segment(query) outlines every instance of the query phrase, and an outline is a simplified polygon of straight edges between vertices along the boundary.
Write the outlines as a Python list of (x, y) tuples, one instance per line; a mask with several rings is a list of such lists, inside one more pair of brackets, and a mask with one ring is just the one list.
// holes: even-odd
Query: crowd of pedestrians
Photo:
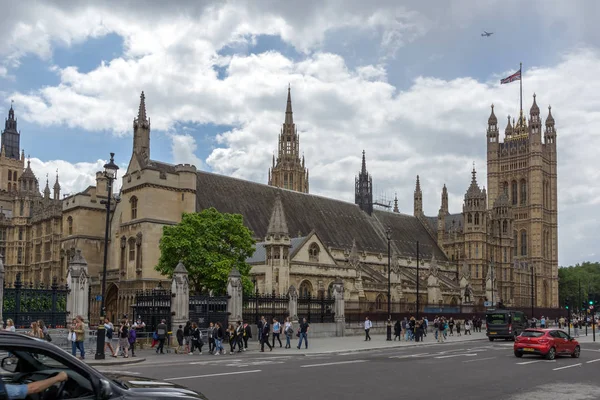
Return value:
[[(483, 322), (480, 317), (474, 316), (470, 319), (454, 320), (452, 317), (448, 318), (436, 316), (431, 323), (427, 317), (416, 318), (413, 316), (398, 320), (394, 323), (390, 317), (386, 322), (386, 331), (387, 341), (398, 340), (421, 342), (428, 333), (433, 333), (435, 338), (438, 342), (442, 342), (446, 340), (448, 336), (453, 336), (470, 335), (474, 332), (481, 332)], [(364, 321), (365, 341), (371, 340), (370, 331), (373, 325), (368, 316)]]

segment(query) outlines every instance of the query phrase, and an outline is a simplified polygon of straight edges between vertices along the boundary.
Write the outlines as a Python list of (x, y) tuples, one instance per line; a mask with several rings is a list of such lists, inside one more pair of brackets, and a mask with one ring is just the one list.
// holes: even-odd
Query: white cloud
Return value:
[(72, 194), (82, 190), (88, 186), (96, 184), (95, 177), (95, 172), (102, 171), (106, 160), (98, 160), (94, 162), (87, 162), (71, 163), (61, 160), (55, 160), (43, 161), (38, 158), (31, 158), (31, 168), (38, 179), (40, 191), (43, 191), (46, 184), (46, 179), (49, 179), (49, 186), (52, 191), (56, 178), (57, 170), (59, 177), (59, 181), (61, 188), (61, 198), (65, 195)]
[[(215, 139), (216, 147), (205, 162), (216, 172), (264, 182), (284, 113), (287, 82), (291, 82), (295, 118), (310, 174), (312, 192), (352, 201), (354, 172), (360, 168), (360, 150), (366, 149), (368, 166), (376, 184), (390, 196), (398, 192), (401, 210), (412, 214), (412, 197), (415, 175), (421, 174), (426, 211), (431, 215), (437, 214), (442, 183), (449, 185), (452, 212), (458, 212), (470, 178), (471, 161), (478, 166), (480, 184), (485, 185), (485, 130), (490, 105), (493, 101), (503, 131), (507, 114), (516, 115), (518, 84), (500, 86), (496, 77), (504, 71), (490, 70), (490, 82), (464, 76), (448, 80), (427, 76), (419, 77), (403, 92), (389, 82), (387, 64), (351, 66), (339, 55), (318, 50), (329, 32), (349, 28), (363, 32), (390, 56), (402, 45), (423, 34), (443, 17), (441, 10), (432, 14), (396, 6), (396, 2), (385, 2), (377, 10), (363, 2), (319, 2), (304, 4), (261, 1), (247, 5), (234, 3), (197, 10), (188, 2), (169, 12), (157, 12), (151, 4), (133, 12), (120, 2), (102, 6), (74, 3), (58, 8), (47, 6), (31, 11), (19, 8), (21, 28), (0, 45), (0, 54), (16, 63), (24, 53), (33, 53), (50, 59), (54, 43), (70, 44), (113, 31), (124, 37), (126, 53), (84, 74), (73, 67), (55, 69), (62, 83), (11, 96), (23, 107), (22, 118), (43, 125), (64, 124), (89, 130), (111, 129), (120, 134), (131, 134), (131, 122), (137, 111), (139, 91), (145, 90), (153, 130), (168, 130), (176, 122), (210, 123), (235, 126)], [(560, 208), (560, 258), (569, 262), (581, 259), (572, 238), (581, 236), (577, 246), (593, 248), (600, 235), (598, 228), (600, 189), (591, 183), (599, 177), (595, 162), (594, 150), (600, 143), (596, 127), (600, 125), (598, 97), (600, 82), (595, 73), (600, 67), (600, 53), (585, 49), (566, 54), (558, 65), (525, 69), (525, 103), (528, 109), (533, 91), (538, 92), (538, 103), (545, 117), (547, 103), (552, 103), (558, 129)], [(305, 54), (297, 61), (272, 50), (258, 54), (220, 56), (219, 49), (253, 40), (260, 34), (277, 35)], [(194, 137), (188, 134), (172, 134), (172, 151), (175, 162), (191, 162), (201, 166)], [(62, 169), (73, 169), (72, 177), (65, 176), (65, 189), (78, 190), (93, 182), (94, 171), (102, 169), (100, 162), (89, 164), (65, 164)], [(56, 160), (40, 164), (38, 176), (54, 171)], [(67, 20), (64, 31), (49, 23), (59, 18)], [(218, 80), (216, 68), (226, 68), (226, 79)]]

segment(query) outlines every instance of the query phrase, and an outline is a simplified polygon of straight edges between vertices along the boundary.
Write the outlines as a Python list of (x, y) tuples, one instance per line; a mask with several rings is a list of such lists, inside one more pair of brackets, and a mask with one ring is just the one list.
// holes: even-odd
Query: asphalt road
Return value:
[(167, 380), (202, 392), (210, 399), (255, 398), (263, 400), (327, 399), (342, 396), (345, 400), (419, 398), (470, 399), (512, 399), (516, 400), (557, 399), (581, 400), (600, 398), (600, 385), (597, 378), (600, 368), (600, 344), (583, 343), (580, 359), (562, 357), (550, 362), (535, 356), (525, 356), (519, 359), (513, 355), (512, 342), (491, 342), (481, 341), (451, 344), (450, 343), (364, 352), (313, 355), (304, 356), (295, 348), (288, 350), (278, 348), (271, 352), (234, 355), (148, 355), (145, 363), (118, 367), (106, 367), (101, 369)]

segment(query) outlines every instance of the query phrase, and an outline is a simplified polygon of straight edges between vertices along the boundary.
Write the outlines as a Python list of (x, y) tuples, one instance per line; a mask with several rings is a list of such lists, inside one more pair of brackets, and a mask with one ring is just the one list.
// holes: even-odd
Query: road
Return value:
[(246, 395), (263, 400), (327, 399), (342, 396), (346, 400), (418, 398), (472, 399), (512, 399), (516, 400), (559, 399), (579, 400), (600, 398), (600, 386), (596, 378), (600, 369), (600, 344), (584, 342), (580, 358), (561, 357), (551, 362), (534, 356), (514, 357), (511, 342), (482, 342), (450, 343), (351, 353), (301, 355), (302, 350), (277, 348), (272, 352), (259, 353), (250, 352), (239, 355), (167, 355), (145, 354), (146, 362), (134, 365), (98, 368), (103, 370), (163, 379), (200, 391), (210, 399), (230, 399)]

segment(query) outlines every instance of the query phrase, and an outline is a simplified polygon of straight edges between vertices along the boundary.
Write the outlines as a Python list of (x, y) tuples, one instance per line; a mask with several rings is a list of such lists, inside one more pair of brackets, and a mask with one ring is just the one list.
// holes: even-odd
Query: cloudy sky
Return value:
[[(427, 215), (437, 215), (443, 183), (449, 187), (451, 212), (459, 212), (474, 161), (481, 185), (485, 185), (485, 130), (492, 102), (503, 131), (507, 116), (519, 113), (519, 84), (499, 85), (499, 79), (517, 70), (522, 61), (524, 106), (528, 112), (534, 91), (544, 119), (551, 104), (558, 131), (559, 195), (559, 261), (561, 265), (600, 259), (600, 188), (596, 149), (600, 148), (600, 29), (597, 24), (600, 7), (595, 0), (566, 2), (520, 1), (374, 1), (313, 1), (191, 2), (122, 1), (62, 1), (57, 3), (21, 1), (4, 8), (0, 36), (0, 112), (5, 115), (13, 99), (22, 134), (21, 143), (40, 179), (59, 168), (63, 188), (70, 193), (87, 187), (112, 150), (123, 167), (130, 160), (133, 119), (137, 112), (140, 92), (144, 89), (152, 125), (151, 158), (167, 162), (195, 164), (202, 169), (264, 183), (284, 114), (287, 85), (291, 84), (294, 114), (310, 174), (311, 193), (352, 201), (354, 172), (359, 170), (361, 153), (364, 148), (378, 198), (392, 199), (397, 192), (401, 212), (411, 213), (415, 176), (420, 175)], [(483, 30), (495, 32), (492, 37), (480, 37)]]

